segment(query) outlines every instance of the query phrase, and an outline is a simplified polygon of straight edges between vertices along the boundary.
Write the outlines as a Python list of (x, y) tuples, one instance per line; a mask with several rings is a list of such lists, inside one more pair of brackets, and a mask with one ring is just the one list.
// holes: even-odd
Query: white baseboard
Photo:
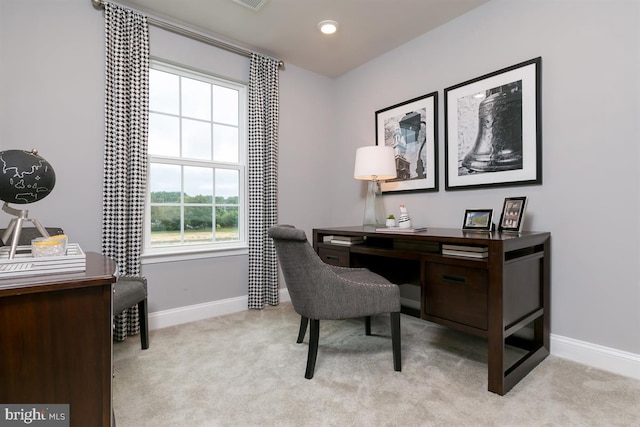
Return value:
[[(247, 310), (248, 302), (248, 296), (243, 296), (228, 299), (215, 301), (156, 312), (149, 313), (149, 329), (154, 330), (213, 317), (217, 317), (242, 311)], [(281, 302), (290, 301), (289, 295), (287, 289), (280, 289), (279, 296)]]
[[(608, 371), (631, 378), (640, 379), (640, 355), (569, 338), (551, 334), (551, 354), (560, 357), (596, 368)], [(243, 296), (157, 312), (149, 313), (149, 329), (159, 329), (176, 325), (247, 310), (248, 296)], [(280, 289), (280, 302), (291, 301), (287, 289)]]
[(582, 341), (577, 340), (570, 338), (551, 334), (550, 340), (551, 354), (560, 357), (579, 363), (618, 374), (624, 376), (636, 379), (640, 379), (640, 355)]

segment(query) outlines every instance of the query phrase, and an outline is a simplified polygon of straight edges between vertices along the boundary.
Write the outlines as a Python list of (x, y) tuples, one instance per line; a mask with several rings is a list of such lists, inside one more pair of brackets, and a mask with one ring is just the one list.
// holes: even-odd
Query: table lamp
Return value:
[(368, 184), (363, 221), (363, 226), (373, 226), (384, 225), (385, 221), (384, 209), (382, 203), (380, 181), (396, 178), (397, 174), (396, 170), (394, 148), (385, 146), (365, 146), (357, 149), (356, 154), (354, 172), (354, 178), (360, 180), (368, 180)]

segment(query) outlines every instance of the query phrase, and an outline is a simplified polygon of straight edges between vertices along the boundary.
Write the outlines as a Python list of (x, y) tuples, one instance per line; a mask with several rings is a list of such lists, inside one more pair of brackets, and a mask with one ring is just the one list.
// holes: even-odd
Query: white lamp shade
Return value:
[(360, 180), (384, 180), (396, 178), (397, 174), (395, 162), (395, 156), (393, 147), (381, 146), (365, 146), (357, 149), (356, 154), (354, 172), (354, 178)]

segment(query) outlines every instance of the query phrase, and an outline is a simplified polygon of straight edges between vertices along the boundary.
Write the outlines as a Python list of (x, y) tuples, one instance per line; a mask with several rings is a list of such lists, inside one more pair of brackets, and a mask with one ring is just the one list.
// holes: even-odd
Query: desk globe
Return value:
[(44, 237), (49, 237), (43, 226), (35, 219), (28, 219), (28, 210), (20, 210), (10, 207), (8, 203), (19, 204), (29, 204), (40, 200), (49, 195), (55, 185), (56, 177), (52, 166), (34, 150), (30, 151), (18, 150), (8, 150), (0, 152), (0, 200), (4, 201), (2, 210), (17, 217), (11, 220), (2, 237), (2, 242), (8, 242), (13, 233), (13, 237), (9, 254), (9, 259), (13, 259), (15, 255), (17, 244), (24, 220), (32, 223)]

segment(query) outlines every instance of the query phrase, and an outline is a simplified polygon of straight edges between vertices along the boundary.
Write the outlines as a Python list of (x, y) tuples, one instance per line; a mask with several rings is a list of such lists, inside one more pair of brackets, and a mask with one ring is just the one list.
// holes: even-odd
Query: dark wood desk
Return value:
[(97, 253), (86, 253), (86, 272), (44, 275), (10, 279), (3, 279), (0, 273), (0, 402), (4, 404), (69, 404), (71, 426), (110, 426), (112, 413), (112, 284), (114, 280), (115, 262)]
[[(424, 232), (405, 234), (380, 233), (369, 227), (356, 226), (352, 227), (313, 229), (313, 246), (322, 259), (329, 264), (354, 267), (366, 267), (398, 284), (410, 283), (420, 287), (419, 309), (403, 307), (404, 313), (488, 339), (488, 390), (501, 395), (505, 394), (549, 354), (550, 310), (550, 232), (501, 233), (495, 232), (468, 232), (457, 229), (439, 229), (431, 228)], [(442, 255), (442, 245), (458, 245), (487, 248), (487, 258), (476, 258)], [(366, 242), (349, 246), (333, 244), (327, 241), (330, 236), (364, 236)]]

